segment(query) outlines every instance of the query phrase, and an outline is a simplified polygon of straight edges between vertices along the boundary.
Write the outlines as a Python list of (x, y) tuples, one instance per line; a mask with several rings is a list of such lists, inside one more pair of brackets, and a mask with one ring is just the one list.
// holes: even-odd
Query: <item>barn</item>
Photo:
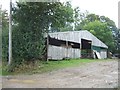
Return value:
[(75, 31), (59, 32), (49, 33), (48, 36), (48, 40), (47, 57), (48, 59), (59, 60), (66, 58), (92, 58), (103, 59), (107, 58), (107, 52), (108, 46), (106, 45), (96, 37), (88, 31), (86, 30), (81, 30), (79, 31)]

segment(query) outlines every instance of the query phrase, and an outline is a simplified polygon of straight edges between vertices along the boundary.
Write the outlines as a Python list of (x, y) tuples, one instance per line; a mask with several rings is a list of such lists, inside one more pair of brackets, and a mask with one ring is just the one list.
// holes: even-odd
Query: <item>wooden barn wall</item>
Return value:
[(80, 55), (80, 49), (76, 49), (70, 48), (67, 49), (67, 48), (55, 46), (49, 45), (48, 50), (48, 59), (52, 59), (59, 60), (60, 58), (60, 60), (66, 57), (73, 58), (80, 58), (81, 53)]
[(107, 57), (107, 50), (101, 50), (100, 53), (102, 59), (108, 58)]

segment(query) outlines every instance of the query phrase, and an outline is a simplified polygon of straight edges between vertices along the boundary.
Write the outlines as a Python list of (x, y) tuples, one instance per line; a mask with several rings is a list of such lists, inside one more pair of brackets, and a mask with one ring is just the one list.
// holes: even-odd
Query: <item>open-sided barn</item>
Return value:
[(95, 58), (102, 59), (107, 58), (107, 50), (108, 46), (107, 46), (101, 41), (96, 37), (88, 31), (86, 30), (83, 30), (79, 31), (73, 31), (61, 32), (49, 33), (49, 38), (48, 43), (49, 41), (48, 47), (48, 51), (47, 55), (48, 59), (53, 59), (58, 60), (66, 58)]

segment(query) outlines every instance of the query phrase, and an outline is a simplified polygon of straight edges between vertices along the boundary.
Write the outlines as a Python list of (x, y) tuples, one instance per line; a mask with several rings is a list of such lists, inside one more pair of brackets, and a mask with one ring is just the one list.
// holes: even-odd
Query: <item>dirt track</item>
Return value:
[(2, 87), (5, 88), (112, 88), (117, 86), (118, 84), (118, 61), (116, 60), (112, 61), (108, 61), (98, 62), (89, 63), (85, 65), (77, 67), (73, 67), (64, 69), (51, 72), (42, 74), (29, 75), (11, 76), (3, 77), (3, 81)]

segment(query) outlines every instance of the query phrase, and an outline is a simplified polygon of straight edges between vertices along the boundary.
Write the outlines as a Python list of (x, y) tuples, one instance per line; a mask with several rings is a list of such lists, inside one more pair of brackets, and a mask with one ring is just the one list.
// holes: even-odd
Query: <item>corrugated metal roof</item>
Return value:
[(86, 30), (81, 30), (79, 31), (73, 31), (59, 32), (49, 33), (50, 37), (55, 38), (61, 40), (71, 41), (74, 42), (81, 43), (81, 39), (91, 40), (92, 41), (92, 45), (101, 47), (108, 48), (108, 46), (106, 45), (96, 37), (88, 31)]

